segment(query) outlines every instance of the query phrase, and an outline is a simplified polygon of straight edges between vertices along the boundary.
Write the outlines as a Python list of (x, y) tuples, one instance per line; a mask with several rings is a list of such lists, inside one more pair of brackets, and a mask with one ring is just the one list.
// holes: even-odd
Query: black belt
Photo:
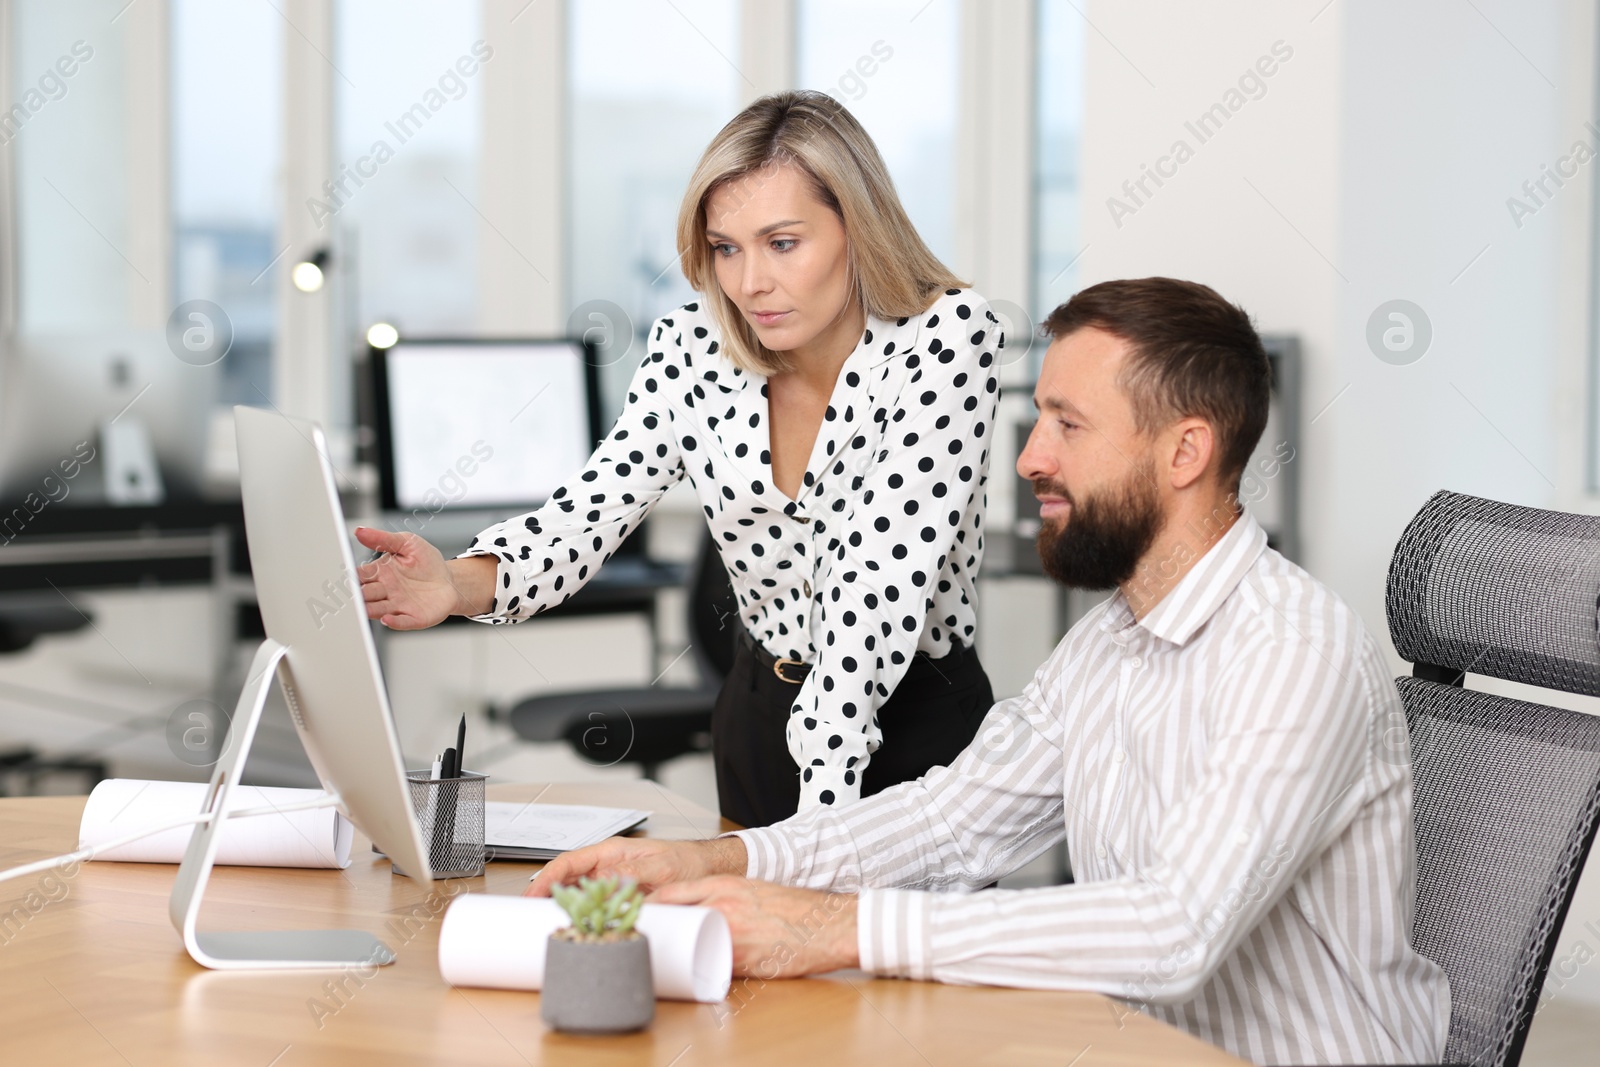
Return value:
[[(760, 665), (773, 671), (774, 675), (782, 681), (796, 685), (803, 683), (811, 668), (811, 664), (799, 660), (774, 656), (768, 651), (741, 624), (738, 628), (738, 640)], [(951, 652), (935, 661), (924, 652), (919, 651), (914, 655), (936, 662), (954, 667), (960, 664), (964, 658), (972, 652), (972, 647), (952, 642)]]
[(799, 660), (773, 656), (741, 625), (738, 629), (738, 640), (761, 666), (771, 669), (780, 680), (795, 685), (801, 684), (809, 673), (811, 665)]

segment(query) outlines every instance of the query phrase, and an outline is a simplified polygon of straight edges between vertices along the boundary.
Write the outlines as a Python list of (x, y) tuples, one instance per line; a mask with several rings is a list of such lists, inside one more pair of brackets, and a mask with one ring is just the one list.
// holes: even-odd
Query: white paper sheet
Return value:
[[(323, 808), (226, 820), (214, 862), (223, 865), (336, 868), (349, 867), (353, 827), (335, 808)], [(133, 833), (143, 827), (161, 825), (201, 812), (208, 786), (202, 783), (110, 779), (100, 782), (89, 796), (80, 825), (79, 848), (101, 844)], [(97, 860), (158, 863), (181, 863), (194, 827), (182, 827), (147, 837), (96, 856)], [(232, 810), (287, 805), (326, 795), (320, 790), (235, 785), (228, 802)]]
[(638, 824), (650, 815), (648, 811), (594, 806), (490, 801), (485, 804), (485, 838), (488, 848), (504, 856), (519, 853), (549, 858), (564, 852), (594, 844)]
[[(542, 987), (547, 938), (558, 928), (571, 924), (567, 915), (551, 898), (472, 894), (456, 897), (447, 911), (440, 930), (439, 963), (441, 974), (451, 985), (537, 991)], [(637, 927), (649, 940), (655, 993), (659, 998), (717, 1003), (726, 997), (732, 978), (732, 938), (722, 913), (710, 908), (645, 903)]]

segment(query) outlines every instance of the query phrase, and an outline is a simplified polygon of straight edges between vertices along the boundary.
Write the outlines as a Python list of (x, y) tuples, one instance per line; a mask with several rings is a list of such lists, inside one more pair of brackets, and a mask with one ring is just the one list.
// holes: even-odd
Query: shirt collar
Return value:
[[(1209, 620), (1229, 597), (1267, 546), (1267, 534), (1247, 510), (1220, 539), (1201, 557), (1183, 578), (1138, 624), (1154, 636), (1182, 646)], [(1135, 619), (1124, 597), (1119, 591), (1113, 598), (1113, 611), (1106, 621), (1113, 627), (1132, 625)]]
[[(865, 372), (891, 359), (916, 350), (923, 314), (887, 320), (869, 313), (862, 337), (841, 368), (841, 379), (853, 370), (865, 378)], [(765, 384), (765, 376), (742, 370), (734, 364), (719, 341), (714, 338), (698, 343), (688, 359), (697, 377), (710, 381), (729, 392), (743, 390), (753, 378), (759, 384)], [(714, 343), (717, 350), (708, 351)]]

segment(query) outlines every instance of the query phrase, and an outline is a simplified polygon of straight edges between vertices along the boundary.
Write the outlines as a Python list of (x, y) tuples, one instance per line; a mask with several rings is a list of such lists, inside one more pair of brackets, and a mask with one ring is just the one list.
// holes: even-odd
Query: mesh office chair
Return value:
[(1398, 679), (1412, 747), (1418, 868), (1413, 945), (1444, 969), (1453, 1005), (1444, 1061), (1484, 1067), (1514, 1067), (1520, 1058), (1560, 931), (1596, 832), (1600, 803), (1600, 718), (1462, 688), (1464, 671), (1575, 693), (1600, 695), (1600, 638), (1596, 629), (1600, 596), (1600, 517), (1561, 514), (1439, 491), (1413, 518), (1397, 545), (1388, 575), (1387, 614), (1395, 647), (1414, 667), (1414, 677)]
[(567, 741), (582, 758), (602, 766), (625, 762), (639, 765), (645, 777), (655, 781), (661, 764), (682, 754), (709, 749), (711, 715), (721, 684), (731, 668), (735, 650), (734, 639), (740, 623), (736, 597), (709, 531), (703, 539), (688, 585), (690, 653), (696, 663), (700, 682), (695, 688), (636, 687), (546, 693), (520, 701), (509, 710), (510, 725), (521, 739), (533, 741)]

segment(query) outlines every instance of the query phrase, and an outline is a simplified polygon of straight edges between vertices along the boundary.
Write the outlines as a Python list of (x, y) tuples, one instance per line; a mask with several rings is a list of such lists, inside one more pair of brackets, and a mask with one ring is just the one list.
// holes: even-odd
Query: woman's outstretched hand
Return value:
[(436, 625), (452, 614), (480, 614), (492, 608), (496, 563), (493, 557), (471, 557), (447, 562), (437, 548), (416, 534), (391, 532), (359, 526), (354, 533), (361, 545), (384, 554), (380, 559), (357, 567), (368, 618), (378, 620), (393, 630), (416, 630)]

